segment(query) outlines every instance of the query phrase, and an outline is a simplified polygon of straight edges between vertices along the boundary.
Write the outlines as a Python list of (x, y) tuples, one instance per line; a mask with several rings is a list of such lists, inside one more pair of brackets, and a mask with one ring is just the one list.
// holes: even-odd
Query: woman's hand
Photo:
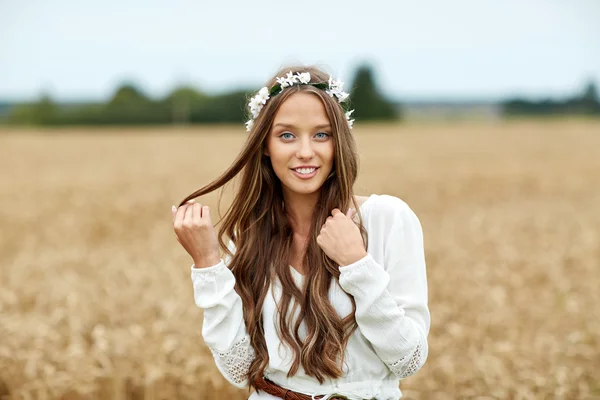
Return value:
[(341, 266), (345, 266), (354, 263), (367, 255), (358, 226), (353, 222), (352, 218), (355, 213), (354, 209), (349, 209), (346, 216), (337, 208), (332, 211), (332, 215), (328, 217), (317, 238), (317, 243), (329, 257)]
[(210, 267), (219, 263), (220, 259), (220, 250), (216, 234), (210, 218), (210, 211), (208, 206), (204, 206), (191, 200), (178, 208), (174, 206), (172, 208), (174, 230), (178, 241), (190, 255), (194, 261), (195, 267), (200, 268)]

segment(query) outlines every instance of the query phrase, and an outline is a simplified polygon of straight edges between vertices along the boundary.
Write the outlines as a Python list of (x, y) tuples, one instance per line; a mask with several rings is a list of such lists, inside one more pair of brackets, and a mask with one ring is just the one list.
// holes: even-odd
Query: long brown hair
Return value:
[[(301, 365), (308, 375), (323, 383), (325, 377), (336, 378), (341, 376), (346, 344), (357, 327), (355, 319), (356, 304), (351, 296), (352, 312), (342, 319), (330, 302), (328, 295), (332, 280), (338, 280), (340, 273), (337, 264), (326, 255), (318, 245), (316, 240), (322, 226), (334, 208), (344, 211), (351, 206), (358, 210), (353, 194), (353, 187), (358, 175), (358, 158), (355, 140), (348, 126), (343, 109), (338, 102), (324, 91), (309, 85), (293, 85), (268, 100), (258, 116), (242, 150), (231, 166), (216, 180), (191, 194), (181, 201), (180, 206), (189, 200), (204, 195), (224, 186), (241, 172), (241, 180), (237, 194), (223, 217), (218, 236), (220, 247), (231, 259), (228, 266), (236, 279), (236, 290), (242, 300), (246, 325), (256, 356), (249, 368), (248, 377), (251, 387), (264, 372), (269, 360), (262, 320), (262, 308), (272, 280), (276, 276), (282, 285), (282, 296), (277, 306), (279, 318), (277, 330), (280, 337), (293, 351), (294, 358), (287, 376), (295, 375)], [(313, 213), (304, 261), (308, 273), (302, 290), (296, 286), (290, 271), (290, 261), (293, 232), (283, 204), (283, 194), (281, 185), (264, 150), (276, 112), (282, 103), (293, 94), (300, 91), (309, 92), (321, 98), (331, 125), (334, 143), (334, 161), (332, 171), (321, 188), (318, 202)], [(330, 76), (315, 67), (288, 67), (279, 71), (266, 85), (270, 89), (276, 82), (275, 78), (290, 72), (310, 72), (311, 83), (326, 82)], [(359, 226), (366, 249), (367, 235), (358, 212)], [(302, 340), (298, 331), (303, 320), (306, 327), (306, 338)], [(229, 250), (224, 236), (228, 237), (236, 249), (233, 253)], [(294, 320), (294, 315), (299, 306), (299, 317)]]

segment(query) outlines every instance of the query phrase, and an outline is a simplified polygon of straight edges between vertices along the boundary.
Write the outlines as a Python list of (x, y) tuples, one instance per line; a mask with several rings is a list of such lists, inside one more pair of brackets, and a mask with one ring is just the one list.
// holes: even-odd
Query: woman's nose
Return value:
[(312, 158), (314, 155), (314, 151), (310, 138), (303, 138), (303, 139), (299, 141), (299, 147), (297, 151), (297, 157), (303, 159)]

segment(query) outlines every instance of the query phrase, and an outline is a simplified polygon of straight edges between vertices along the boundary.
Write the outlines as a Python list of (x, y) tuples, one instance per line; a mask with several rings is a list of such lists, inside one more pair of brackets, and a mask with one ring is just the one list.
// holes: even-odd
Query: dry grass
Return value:
[[(190, 259), (176, 242), (171, 226), (170, 206), (220, 173), (232, 160), (244, 140), (243, 128), (200, 128), (113, 130), (0, 131), (0, 393), (12, 398), (219, 399), (245, 399), (248, 393), (233, 388), (219, 375), (201, 337), (201, 311), (194, 305), (189, 274)], [(386, 193), (404, 198), (420, 216), (425, 231), (432, 323), (429, 360), (423, 370), (401, 384), (407, 399), (547, 399), (600, 398), (600, 123), (590, 121), (522, 122), (485, 124), (360, 126), (356, 129), (362, 156), (359, 194)], [(204, 200), (214, 207), (216, 195)]]

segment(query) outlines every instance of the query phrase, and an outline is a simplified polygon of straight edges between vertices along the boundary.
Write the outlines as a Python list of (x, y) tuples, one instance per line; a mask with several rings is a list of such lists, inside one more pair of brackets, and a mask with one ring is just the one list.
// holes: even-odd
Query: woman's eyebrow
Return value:
[[(295, 128), (296, 126), (292, 124), (282, 123), (277, 123), (273, 125), (274, 128), (278, 126), (280, 126), (290, 128)], [(314, 127), (316, 129), (332, 128), (331, 127), (331, 125), (327, 123), (328, 124), (321, 124)]]
[(279, 126), (292, 128), (295, 127), (293, 124), (280, 123), (277, 123), (272, 126), (275, 127)]

